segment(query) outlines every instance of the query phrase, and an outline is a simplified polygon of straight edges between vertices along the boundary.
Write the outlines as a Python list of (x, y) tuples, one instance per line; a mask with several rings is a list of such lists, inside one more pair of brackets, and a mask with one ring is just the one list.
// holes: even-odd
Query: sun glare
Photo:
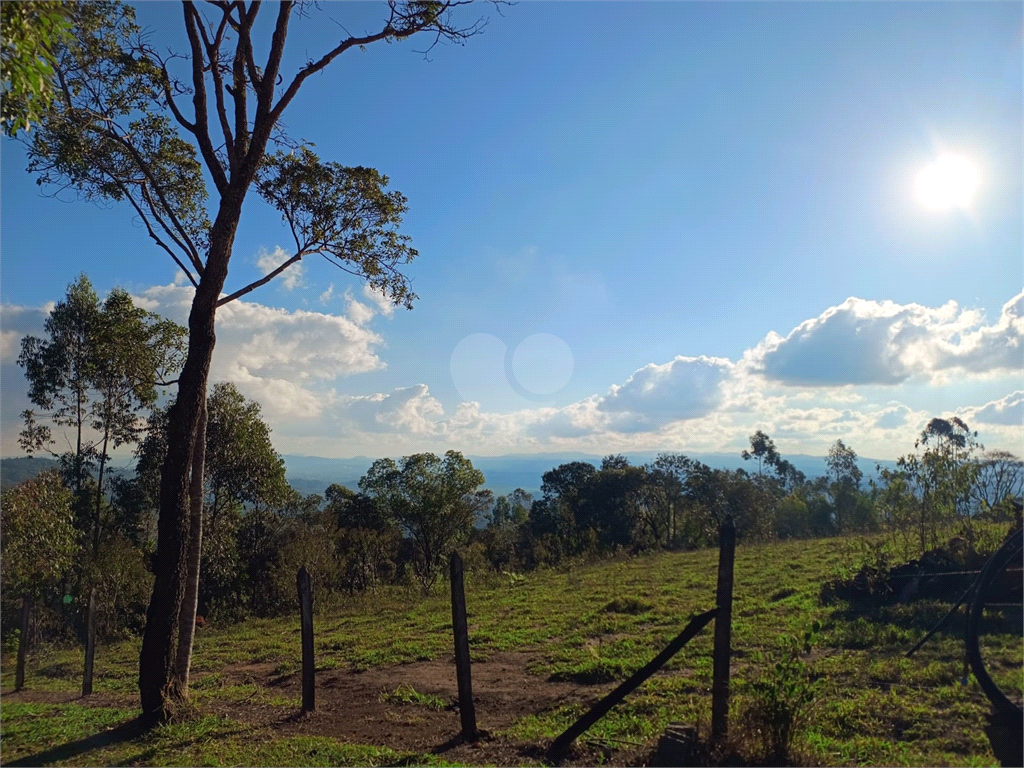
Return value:
[(919, 201), (929, 208), (942, 211), (968, 207), (973, 200), (980, 183), (980, 176), (977, 166), (971, 161), (961, 156), (953, 155), (941, 155), (917, 174), (916, 189)]

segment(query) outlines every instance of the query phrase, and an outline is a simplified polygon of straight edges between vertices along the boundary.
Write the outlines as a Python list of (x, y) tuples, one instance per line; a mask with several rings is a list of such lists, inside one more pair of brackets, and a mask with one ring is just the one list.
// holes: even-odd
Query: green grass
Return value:
[(418, 705), (434, 710), (443, 710), (448, 706), (447, 702), (441, 697), (416, 691), (411, 685), (402, 684), (389, 693), (386, 689), (380, 696), (381, 702), (405, 705)]
[[(943, 602), (923, 602), (866, 611), (842, 602), (823, 606), (818, 599), (822, 582), (843, 572), (855, 573), (867, 550), (855, 540), (835, 539), (740, 546), (737, 551), (733, 612), (734, 710), (739, 712), (746, 695), (743, 683), (764, 674), (756, 658), (775, 650), (782, 635), (800, 634), (818, 620), (823, 631), (807, 665), (821, 685), (795, 749), (810, 764), (921, 765), (992, 765), (996, 760), (981, 729), (990, 706), (973, 678), (962, 686), (963, 621), (954, 619), (909, 660), (903, 654), (951, 607)], [(593, 687), (593, 699), (649, 661), (698, 613), (713, 607), (717, 569), (716, 550), (656, 554), (590, 564), (578, 563), (521, 575), (469, 574), (466, 586), (472, 656), (478, 661), (500, 651), (529, 651), (537, 686), (549, 679)], [(75, 764), (248, 765), (390, 764), (438, 758), (309, 737), (282, 737), (244, 723), (249, 703), (295, 711), (299, 704), (257, 684), (229, 683), (228, 667), (261, 663), (273, 677), (299, 670), (300, 650), (297, 618), (287, 617), (205, 629), (198, 634), (192, 680), (199, 722), (180, 731), (161, 729), (136, 742), (99, 748), (70, 760)], [(363, 670), (451, 656), (450, 604), (443, 590), (425, 599), (410, 590), (395, 588), (355, 597), (316, 615), (316, 650), (319, 669)], [(587, 736), (653, 744), (667, 722), (680, 720), (707, 726), (710, 709), (712, 631), (709, 627), (683, 649), (668, 665), (589, 731)], [(3, 704), (0, 734), (5, 761), (95, 734), (133, 713), (71, 705)], [(135, 695), (139, 643), (127, 642), (99, 649), (94, 689), (101, 693)], [(75, 691), (80, 684), (81, 651), (54, 650), (31, 659), (26, 687), (34, 691)], [(983, 640), (990, 671), (1004, 690), (1020, 690), (1024, 642), (1011, 621)], [(544, 712), (524, 713), (499, 737), (541, 744), (559, 733), (583, 711), (581, 704), (565, 704)], [(447, 703), (401, 684), (383, 694), (389, 702), (443, 708)], [(236, 720), (212, 719), (206, 714), (214, 704), (229, 704)], [(0, 685), (10, 691), (14, 676), (6, 656)]]

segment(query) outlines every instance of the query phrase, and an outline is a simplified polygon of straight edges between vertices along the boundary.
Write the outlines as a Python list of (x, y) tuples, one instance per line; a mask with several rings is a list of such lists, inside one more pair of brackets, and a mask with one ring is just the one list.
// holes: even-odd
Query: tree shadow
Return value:
[(87, 737), (9, 762), (4, 763), (8, 766), (39, 766), (72, 759), (87, 752), (115, 744), (130, 741), (146, 734), (150, 729), (146, 722), (139, 716), (104, 731)]

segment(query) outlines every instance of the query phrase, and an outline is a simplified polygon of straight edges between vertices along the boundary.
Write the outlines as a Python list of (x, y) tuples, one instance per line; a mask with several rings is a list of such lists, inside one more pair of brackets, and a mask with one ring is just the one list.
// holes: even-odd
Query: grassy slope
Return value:
[[(816, 619), (824, 628), (809, 665), (822, 684), (797, 747), (805, 762), (827, 765), (990, 765), (996, 763), (982, 728), (989, 705), (976, 684), (960, 685), (963, 659), (962, 622), (954, 622), (909, 660), (902, 656), (949, 608), (926, 602), (857, 615), (844, 604), (822, 607), (817, 599), (822, 580), (858, 562), (862, 548), (848, 539), (741, 546), (737, 552), (734, 614), (734, 730), (742, 731), (741, 711), (748, 694), (743, 683), (765, 668), (756, 655), (776, 649), (781, 635), (801, 633)], [(644, 664), (681, 630), (690, 615), (713, 607), (717, 551), (660, 554), (540, 572), (521, 578), (489, 576), (467, 584), (472, 652), (479, 659), (492, 650), (535, 650), (535, 672), (540, 679), (619, 680)], [(298, 702), (272, 699), (268, 691), (250, 686), (220, 686), (218, 670), (230, 663), (270, 662), (278, 675), (299, 669), (300, 651), (293, 619), (252, 620), (237, 626), (205, 631), (198, 639), (193, 677), (199, 720), (164, 728), (144, 738), (78, 754), (67, 764), (172, 765), (308, 765), (393, 764), (397, 760), (437, 763), (436, 756), (399, 755), (390, 750), (302, 737), (282, 738), (242, 722), (201, 715), (213, 697), (241, 702), (254, 696), (293, 712)], [(323, 609), (317, 625), (318, 667), (364, 668), (445, 656), (450, 653), (450, 611), (444, 594), (424, 600), (398, 589)], [(657, 675), (591, 730), (592, 737), (652, 743), (670, 720), (707, 724), (710, 708), (711, 632), (706, 630)], [(129, 716), (130, 712), (72, 704), (48, 705), (3, 703), (0, 748), (5, 762), (90, 735)], [(100, 693), (134, 693), (138, 645), (125, 643), (98, 652), (96, 690)], [(26, 687), (32, 690), (74, 691), (80, 683), (80, 652), (55, 652), (31, 664)], [(506, 735), (541, 743), (557, 734), (582, 711), (578, 704), (520, 718)], [(988, 640), (1004, 689), (1021, 686), (1022, 639), (1010, 633)], [(1, 684), (9, 692), (13, 682), (13, 656), (6, 654)]]

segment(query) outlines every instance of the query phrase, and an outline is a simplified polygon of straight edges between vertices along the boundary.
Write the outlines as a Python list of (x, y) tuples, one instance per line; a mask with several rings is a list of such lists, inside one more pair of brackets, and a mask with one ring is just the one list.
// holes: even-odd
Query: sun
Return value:
[(962, 209), (969, 207), (974, 198), (980, 183), (980, 176), (977, 165), (963, 156), (948, 154), (942, 154), (919, 172), (916, 179), (916, 190), (919, 201), (927, 207), (935, 210), (946, 211), (956, 208)]

